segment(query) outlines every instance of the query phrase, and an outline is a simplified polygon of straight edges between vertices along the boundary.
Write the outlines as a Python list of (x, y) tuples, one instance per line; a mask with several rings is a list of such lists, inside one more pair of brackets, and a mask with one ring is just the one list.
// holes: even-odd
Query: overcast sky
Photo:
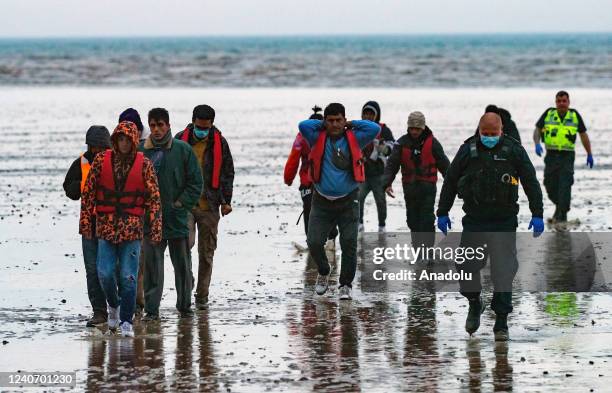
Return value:
[(0, 37), (161, 36), (258, 35), (379, 34), (477, 33), (566, 32), (612, 32), (612, 0), (429, 0), (338, 0), (201, 0), (167, 1), (161, 0), (0, 0)]

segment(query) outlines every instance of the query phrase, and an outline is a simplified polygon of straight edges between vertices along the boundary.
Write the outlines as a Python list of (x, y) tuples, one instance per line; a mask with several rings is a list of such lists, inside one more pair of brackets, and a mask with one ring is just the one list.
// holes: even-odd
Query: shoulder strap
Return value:
[(469, 146), (470, 152), (470, 157), (472, 158), (476, 158), (478, 157), (478, 153), (476, 141), (472, 141)]

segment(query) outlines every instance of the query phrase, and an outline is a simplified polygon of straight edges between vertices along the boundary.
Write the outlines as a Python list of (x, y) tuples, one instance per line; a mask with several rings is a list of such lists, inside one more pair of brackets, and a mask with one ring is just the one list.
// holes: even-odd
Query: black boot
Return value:
[(495, 324), (493, 328), (495, 337), (495, 341), (509, 341), (509, 334), (507, 322), (507, 314), (496, 314), (496, 319)]
[(480, 317), (485, 308), (484, 304), (480, 295), (477, 299), (469, 300), (469, 307), (468, 314), (466, 319), (465, 330), (471, 335), (479, 329), (480, 323)]
[(86, 324), (87, 327), (93, 327), (107, 323), (108, 316), (106, 311), (94, 311), (92, 318), (89, 319)]
[(557, 209), (556, 212), (556, 222), (559, 223), (563, 223), (567, 222), (567, 211), (561, 210), (562, 209)]

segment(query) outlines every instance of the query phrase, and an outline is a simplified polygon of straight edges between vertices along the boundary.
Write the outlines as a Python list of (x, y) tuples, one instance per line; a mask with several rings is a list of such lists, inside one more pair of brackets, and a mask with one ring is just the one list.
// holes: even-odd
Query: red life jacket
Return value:
[(142, 152), (137, 152), (134, 162), (130, 170), (123, 191), (116, 190), (112, 160), (112, 150), (107, 150), (104, 154), (104, 158), (101, 172), (96, 194), (96, 213), (117, 213), (121, 215), (125, 214), (137, 216), (144, 216), (144, 205), (145, 185), (143, 171), (143, 166), (144, 156)]
[[(365, 176), (362, 152), (355, 136), (352, 130), (346, 130), (345, 134), (346, 136), (350, 152), (352, 164), (353, 177), (356, 182), (365, 182)], [(318, 138), (310, 153), (311, 171), (311, 177), (314, 183), (319, 183), (320, 179), (321, 170), (327, 137), (327, 132), (323, 129), (319, 134)]]
[[(222, 160), (222, 151), (221, 136), (220, 131), (214, 129), (210, 129), (213, 133), (213, 164), (212, 187), (214, 189), (218, 189), (220, 184), (220, 179)], [(190, 136), (192, 132), (189, 128), (186, 128), (181, 136), (181, 140), (189, 144)]]
[(437, 169), (435, 159), (432, 151), (433, 139), (433, 135), (429, 135), (425, 140), (423, 144), (420, 156), (420, 164), (417, 168), (412, 158), (412, 149), (407, 146), (402, 146), (401, 158), (402, 180), (403, 183), (412, 183), (416, 181), (421, 181), (435, 183), (437, 182)]

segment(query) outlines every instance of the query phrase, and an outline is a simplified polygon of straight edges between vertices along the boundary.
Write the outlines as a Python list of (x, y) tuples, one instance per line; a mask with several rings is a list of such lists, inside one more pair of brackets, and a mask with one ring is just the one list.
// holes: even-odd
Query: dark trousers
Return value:
[(556, 206), (556, 215), (554, 218), (565, 221), (567, 218), (567, 213), (570, 209), (571, 199), (571, 189), (574, 182), (574, 170), (575, 152), (571, 151), (555, 151), (551, 150), (546, 153), (544, 161), (545, 165), (544, 176), (544, 184), (549, 198)]
[(435, 239), (435, 223), (434, 206), (437, 189), (435, 183), (425, 182), (416, 182), (403, 184), (404, 196), (406, 208), (406, 221), (411, 233), (413, 247), (418, 247), (422, 245), (429, 247), (433, 246)]
[[(313, 190), (312, 187), (307, 187), (301, 186), (300, 189), (301, 198), (303, 203), (303, 217), (305, 232), (306, 236), (308, 233), (309, 219), (311, 210)], [(338, 235), (338, 231), (337, 226), (333, 227), (328, 236), (329, 240), (335, 239)]]
[(91, 305), (94, 312), (99, 312), (106, 313), (107, 309), (106, 298), (102, 288), (98, 277), (96, 259), (97, 261), (98, 243), (98, 238), (87, 239), (82, 236), (82, 249), (86, 275), (88, 297)]
[(166, 247), (169, 247), (170, 258), (174, 268), (175, 278), (175, 287), (177, 296), (176, 307), (179, 311), (184, 311), (190, 309), (191, 305), (192, 279), (192, 272), (190, 251), (188, 242), (188, 238), (165, 239), (157, 245), (151, 242), (150, 238), (145, 238), (143, 251), (144, 253), (144, 287), (145, 309), (146, 313), (154, 315), (158, 315), (161, 300), (163, 292), (164, 280), (164, 255)]
[(196, 206), (188, 215), (189, 239), (189, 249), (193, 248), (196, 242), (196, 229), (197, 227), (198, 258), (199, 256), (198, 270), (198, 274), (195, 297), (197, 301), (207, 302), (212, 275), (214, 253), (217, 247), (218, 233), (218, 227), (220, 216), (218, 207), (215, 209), (203, 210)]
[(378, 226), (385, 226), (387, 215), (386, 194), (382, 182), (383, 174), (380, 175), (366, 175), (366, 181), (360, 184), (359, 193), (359, 222), (363, 223), (365, 201), (369, 193), (372, 192), (376, 205), (378, 217)]
[(512, 312), (512, 282), (518, 269), (518, 264), (516, 246), (516, 234), (517, 220), (516, 216), (495, 221), (481, 221), (467, 215), (462, 219), (463, 229), (461, 240), (461, 247), (485, 247), (485, 256), (483, 260), (467, 259), (463, 264), (456, 264), (457, 272), (472, 273), (472, 281), (460, 281), (460, 288), (461, 294), (470, 300), (478, 299), (482, 288), (481, 283), (480, 270), (486, 266), (486, 260), (490, 259), (491, 271), (491, 277), (494, 291), (491, 306), (492, 310), (497, 314), (507, 314)]
[(339, 281), (340, 286), (346, 285), (350, 287), (354, 278), (356, 270), (359, 209), (358, 189), (346, 196), (336, 201), (330, 201), (314, 192), (307, 237), (307, 241), (311, 257), (317, 263), (319, 275), (329, 275), (330, 268), (324, 248), (328, 235), (334, 226), (338, 226), (342, 253), (341, 262), (341, 273)]

